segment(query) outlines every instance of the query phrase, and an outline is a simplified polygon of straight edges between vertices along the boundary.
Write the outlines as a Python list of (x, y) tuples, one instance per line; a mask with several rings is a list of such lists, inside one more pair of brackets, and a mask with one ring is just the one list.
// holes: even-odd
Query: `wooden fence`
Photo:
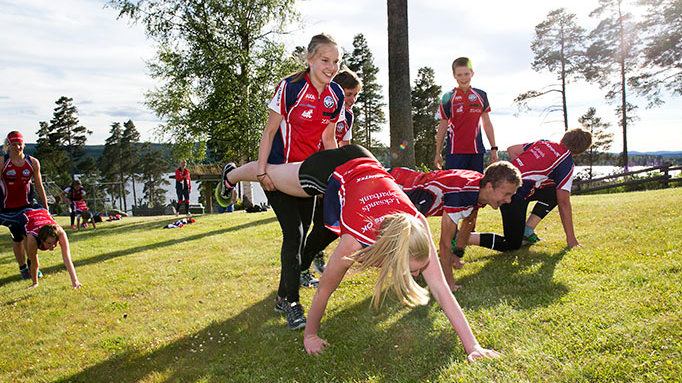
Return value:
[[(682, 181), (682, 177), (671, 178), (670, 171), (682, 170), (682, 166), (671, 166), (669, 162), (662, 165), (643, 169), (636, 171), (632, 171), (584, 180), (574, 180), (572, 187), (572, 194), (579, 194), (602, 190), (610, 189), (625, 186), (637, 185), (652, 182), (660, 182), (663, 188), (668, 187), (671, 182), (678, 182)], [(632, 179), (628, 180), (627, 177), (639, 174), (646, 176), (640, 179)], [(649, 172), (659, 171), (661, 175), (648, 176)], [(624, 181), (617, 181), (622, 178)]]

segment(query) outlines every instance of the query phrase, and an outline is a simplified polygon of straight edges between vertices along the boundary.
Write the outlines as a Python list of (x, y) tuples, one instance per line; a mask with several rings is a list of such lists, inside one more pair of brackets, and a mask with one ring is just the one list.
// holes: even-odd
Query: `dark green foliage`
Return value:
[(440, 86), (435, 84), (435, 73), (433, 69), (429, 67), (424, 67), (419, 69), (411, 94), (412, 100), (412, 115), (414, 136), (415, 158), (415, 164), (425, 169), (429, 169), (433, 161), (434, 152), (436, 144), (436, 134), (438, 121), (434, 118), (439, 106), (439, 96), (442, 91)]
[(160, 85), (146, 93), (146, 103), (165, 123), (158, 129), (162, 138), (175, 144), (175, 157), (203, 159), (207, 145), (223, 158), (251, 160), (256, 158), (261, 133), (268, 115), (267, 102), (272, 96), (273, 88), (285, 74), (293, 70), (294, 60), (286, 57), (283, 45), (274, 39), (285, 30), (283, 25), (297, 19), (293, 0), (269, 0), (265, 1), (247, 0), (151, 0), (145, 1), (111, 0), (108, 4), (119, 11), (119, 17), (126, 17), (143, 24), (149, 37), (158, 44), (157, 56), (148, 63), (151, 75)]
[(164, 177), (164, 173), (170, 172), (169, 162), (167, 158), (163, 158), (162, 152), (155, 150), (144, 152), (140, 158), (140, 164), (141, 178), (144, 185), (144, 197), (148, 202), (148, 207), (161, 206), (166, 205), (165, 191), (160, 187), (171, 183)]
[(386, 105), (383, 101), (382, 86), (377, 82), (378, 67), (374, 65), (374, 57), (363, 34), (356, 34), (353, 40), (353, 51), (345, 59), (346, 65), (359, 76), (363, 83), (362, 91), (358, 95), (357, 100), (353, 109), (355, 120), (353, 126), (353, 143), (369, 148), (373, 148), (380, 145), (376, 138), (372, 134), (380, 132), (383, 125), (386, 121), (385, 114), (383, 109)]
[(56, 102), (57, 106), (54, 110), (53, 117), (50, 121), (49, 125), (45, 122), (40, 122), (40, 128), (38, 132), (38, 141), (36, 157), (43, 160), (40, 165), (46, 164), (41, 168), (41, 172), (50, 177), (60, 184), (69, 182), (75, 177), (76, 165), (85, 155), (83, 148), (87, 140), (87, 136), (93, 133), (80, 124), (77, 116), (78, 110), (73, 104), (73, 99), (62, 95)]
[(613, 133), (608, 133), (607, 130), (610, 126), (608, 122), (603, 122), (601, 118), (596, 116), (596, 108), (590, 107), (586, 113), (579, 118), (579, 122), (583, 125), (584, 128), (592, 133), (592, 146), (583, 154), (574, 158), (575, 163), (579, 165), (589, 165), (588, 175), (590, 179), (594, 176), (592, 167), (600, 161), (609, 159), (612, 155), (606, 151), (610, 149), (613, 138)]

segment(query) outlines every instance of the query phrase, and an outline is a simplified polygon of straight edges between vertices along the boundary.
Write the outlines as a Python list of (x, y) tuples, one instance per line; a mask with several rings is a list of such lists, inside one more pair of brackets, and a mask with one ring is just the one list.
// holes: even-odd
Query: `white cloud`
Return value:
[[(140, 25), (130, 26), (127, 19), (116, 20), (116, 10), (103, 8), (104, 0), (64, 0), (49, 2), (41, 0), (0, 0), (0, 126), (4, 132), (15, 129), (21, 130), (30, 142), (34, 142), (39, 121), (51, 120), (55, 101), (62, 95), (72, 97), (79, 110), (81, 123), (94, 131), (88, 143), (101, 144), (106, 140), (111, 122), (133, 119), (145, 139), (154, 140), (153, 130), (160, 123), (144, 105), (144, 93), (156, 85), (148, 75), (144, 61), (153, 57), (154, 49)], [(532, 54), (529, 46), (534, 34), (534, 28), (550, 10), (563, 6), (577, 15), (582, 24), (595, 24), (587, 15), (597, 3), (583, 0), (568, 2), (481, 0), (473, 6), (446, 0), (409, 1), (410, 67), (413, 80), (419, 67), (430, 66), (436, 71), (436, 82), (445, 89), (455, 86), (449, 66), (454, 58), (465, 55), (472, 59), (476, 73), (473, 84), (487, 91), (493, 110), (491, 114), (499, 146), (504, 147), (518, 142), (560, 136), (564, 126), (559, 122), (547, 122), (561, 118), (558, 114), (544, 118), (535, 112), (514, 116), (513, 98), (523, 91), (540, 88), (554, 81), (553, 75), (536, 73), (530, 69)], [(347, 0), (341, 3), (329, 0), (308, 0), (297, 3), (305, 23), (305, 28), (283, 38), (289, 46), (306, 45), (312, 35), (322, 32), (331, 33), (344, 48), (352, 49), (353, 35), (364, 33), (380, 70), (379, 77), (387, 99), (387, 22), (386, 1)], [(629, 149), (634, 150), (682, 150), (682, 131), (680, 127), (682, 98), (669, 98), (665, 107), (651, 110), (644, 109), (645, 102), (640, 102), (639, 121), (629, 130)], [(612, 106), (604, 103), (603, 92), (596, 87), (579, 83), (568, 85), (571, 127), (590, 105), (597, 107), (598, 115), (612, 122), (615, 135), (613, 150), (617, 151), (622, 146)]]

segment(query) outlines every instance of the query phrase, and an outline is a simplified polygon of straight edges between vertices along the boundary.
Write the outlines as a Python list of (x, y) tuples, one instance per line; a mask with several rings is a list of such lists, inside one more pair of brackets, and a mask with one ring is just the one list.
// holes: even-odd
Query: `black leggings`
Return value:
[(338, 237), (335, 233), (325, 227), (323, 219), (323, 204), (321, 199), (317, 199), (316, 205), (313, 217), (313, 227), (306, 239), (305, 247), (303, 251), (301, 262), (301, 270), (304, 271), (309, 269), (315, 256), (322, 251)]
[(523, 239), (525, 227), (527, 207), (531, 201), (540, 201), (535, 206), (533, 213), (543, 218), (557, 204), (556, 199), (556, 189), (552, 187), (538, 189), (527, 199), (524, 200), (513, 198), (511, 203), (503, 205), (500, 208), (503, 222), (504, 236), (492, 233), (484, 233), (480, 234), (480, 246), (489, 248), (500, 251), (507, 251), (516, 250), (521, 247)]
[(353, 159), (367, 157), (374, 158), (371, 152), (361, 146), (351, 144), (339, 148), (320, 151), (313, 154), (301, 164), (299, 171), (299, 181), (303, 190), (311, 196), (320, 194), (324, 194), (330, 178), (337, 167)]
[(283, 241), (281, 251), (281, 272), (278, 296), (284, 297), (290, 302), (299, 302), (300, 256), (305, 245), (305, 238), (311, 223), (316, 198), (303, 198), (291, 196), (278, 191), (265, 191), (269, 203), (276, 215), (283, 233)]

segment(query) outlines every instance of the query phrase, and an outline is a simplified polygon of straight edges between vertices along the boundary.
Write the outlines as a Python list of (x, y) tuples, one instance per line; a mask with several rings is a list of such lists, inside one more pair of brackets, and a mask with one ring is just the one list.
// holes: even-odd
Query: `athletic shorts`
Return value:
[(329, 180), (337, 167), (352, 159), (368, 157), (374, 158), (371, 152), (361, 146), (350, 144), (339, 148), (320, 151), (313, 154), (301, 164), (299, 171), (299, 181), (303, 190), (308, 194), (312, 196), (325, 193)]
[(473, 153), (469, 154), (446, 154), (445, 158), (446, 162), (446, 169), (458, 169), (473, 170), (483, 174), (484, 170), (484, 153)]
[[(26, 223), (25, 218), (23, 215), (23, 209), (19, 210), (15, 209), (7, 209), (12, 211), (5, 210), (0, 216), (0, 224), (8, 227), (11, 235), (14, 242), (22, 242), (26, 235), (25, 226)], [(23, 208), (31, 208), (29, 206)]]

